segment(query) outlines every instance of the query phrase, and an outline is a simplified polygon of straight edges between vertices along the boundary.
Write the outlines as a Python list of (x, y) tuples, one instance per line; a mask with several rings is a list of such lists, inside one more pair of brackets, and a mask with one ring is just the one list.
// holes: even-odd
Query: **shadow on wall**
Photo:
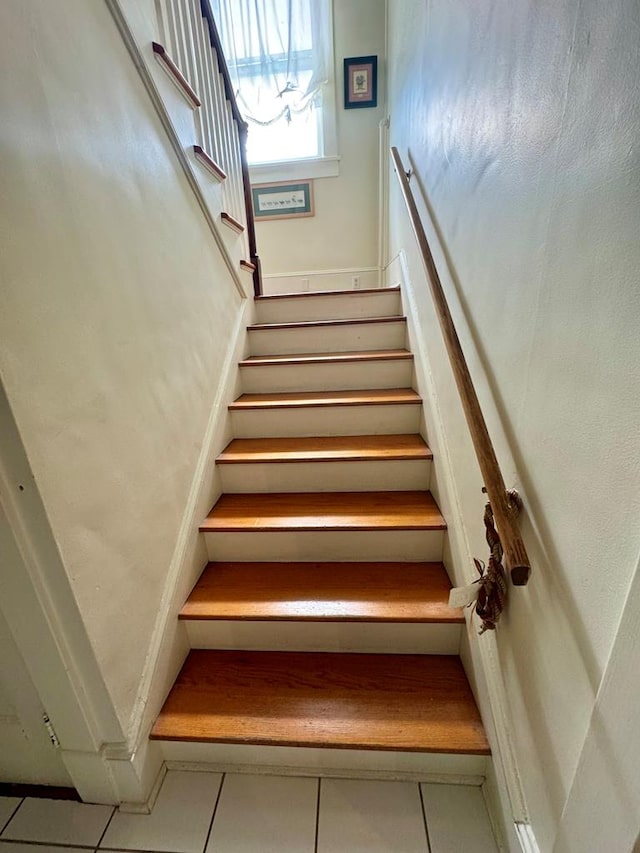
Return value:
[[(511, 694), (514, 725), (524, 716), (528, 719), (519, 736), (531, 739), (530, 747), (543, 756), (546, 784), (545, 798), (557, 821), (562, 815), (555, 804), (564, 802), (566, 794), (562, 760), (554, 745), (553, 722), (544, 703), (544, 696), (548, 696), (549, 684), (542, 684), (543, 673), (549, 673), (550, 664), (537, 638), (537, 627), (553, 625), (554, 645), (566, 650), (560, 672), (567, 684), (574, 678), (583, 685), (582, 694), (590, 693), (591, 703), (595, 700), (600, 681), (599, 669), (587, 628), (586, 617), (578, 608), (569, 588), (553, 538), (553, 531), (544, 513), (541, 499), (535, 488), (507, 406), (491, 369), (481, 335), (474, 321), (453, 259), (414, 158), (409, 150), (408, 161), (413, 173), (415, 192), (426, 208), (464, 317), (465, 324), (486, 376), (486, 380), (526, 497), (525, 507), (520, 522), (533, 567), (532, 581), (522, 594), (511, 596), (511, 604), (503, 616), (503, 626), (509, 641), (498, 644), (502, 670), (507, 678), (510, 671), (518, 695)], [(579, 664), (580, 671), (567, 671)]]
[(553, 546), (552, 531), (544, 515), (541, 501), (528, 474), (528, 468), (511, 421), (508, 410), (489, 364), (481, 336), (472, 317), (456, 267), (414, 158), (409, 149), (408, 160), (423, 203), (426, 208), (447, 266), (447, 270), (456, 292), (472, 342), (482, 364), (495, 406), (503, 428), (527, 498), (521, 518), (521, 524), (525, 538), (531, 544), (532, 560), (538, 570), (551, 584), (549, 591), (560, 604), (572, 627), (585, 664), (585, 670), (595, 696), (599, 683), (598, 666), (582, 614), (576, 607), (570, 589), (559, 572), (561, 565), (560, 558)]

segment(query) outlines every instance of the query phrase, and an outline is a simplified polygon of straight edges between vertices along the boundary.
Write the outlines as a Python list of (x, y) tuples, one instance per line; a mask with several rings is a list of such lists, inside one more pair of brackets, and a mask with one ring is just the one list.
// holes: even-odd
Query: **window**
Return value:
[(252, 178), (263, 181), (297, 177), (320, 177), (338, 173), (335, 125), (335, 103), (333, 72), (331, 0), (214, 0), (213, 6), (239, 107), (249, 126), (248, 155)]

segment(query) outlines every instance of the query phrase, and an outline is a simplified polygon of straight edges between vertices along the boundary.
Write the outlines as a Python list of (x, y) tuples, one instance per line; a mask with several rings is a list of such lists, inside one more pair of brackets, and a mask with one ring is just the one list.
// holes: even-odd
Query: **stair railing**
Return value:
[(479, 402), (426, 235), (409, 182), (410, 174), (405, 170), (397, 148), (392, 146), (391, 154), (416, 239), (418, 243), (439, 322), (478, 462), (512, 581), (515, 586), (526, 585), (530, 577), (531, 567), (523, 539), (516, 523), (516, 518), (520, 507), (512, 491), (507, 490)]
[(231, 228), (244, 235), (249, 263), (248, 269), (252, 269), (255, 295), (262, 293), (260, 261), (257, 252), (252, 196), (246, 149), (248, 127), (238, 108), (227, 64), (209, 0), (156, 0), (156, 8), (161, 32), (165, 41), (164, 45), (154, 43), (153, 50), (168, 64), (174, 66), (173, 72), (184, 89), (191, 89), (191, 98), (195, 111), (201, 144), (194, 146), (194, 154), (223, 184), (223, 219)]

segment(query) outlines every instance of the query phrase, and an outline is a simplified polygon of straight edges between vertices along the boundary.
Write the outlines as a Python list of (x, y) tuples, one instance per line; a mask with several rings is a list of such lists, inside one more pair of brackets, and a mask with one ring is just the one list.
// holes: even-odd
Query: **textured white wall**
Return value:
[[(500, 657), (512, 707), (516, 745), (532, 820), (542, 849), (550, 851), (640, 546), (638, 481), (640, 472), (640, 313), (638, 215), (640, 207), (640, 171), (638, 167), (640, 6), (633, 0), (617, 0), (605, 6), (593, 0), (485, 0), (472, 4), (442, 0), (390, 0), (390, 105), (392, 142), (416, 173), (412, 183), (426, 218), (426, 197), (436, 224), (427, 226), (507, 482), (522, 490), (527, 509), (523, 524), (534, 566), (529, 588), (510, 591), (510, 606), (499, 632)], [(455, 477), (455, 491), (443, 500), (458, 503), (474, 553), (484, 557), (481, 484), (405, 212), (392, 177), (391, 254), (406, 249), (412, 281), (423, 288), (418, 308), (440, 410), (429, 411), (430, 420), (440, 419)], [(459, 576), (471, 577), (467, 565), (455, 567)]]
[[(57, 0), (54, 15), (47, 0), (10, 1), (0, 8), (3, 49), (0, 56), (2, 242), (0, 336), (0, 374), (103, 675), (124, 728), (128, 729), (209, 417), (242, 303), (104, 1)], [(194, 564), (205, 559), (194, 543)]]
[[(71, 785), (70, 780), (58, 752), (50, 741), (42, 720), (42, 708), (30, 676), (2, 612), (0, 610), (0, 648), (1, 652), (0, 683), (0, 782), (19, 782), (31, 784), (46, 784)], [(0, 507), (0, 524), (7, 524)]]
[[(256, 223), (257, 241), (264, 273), (271, 274), (299, 271), (372, 267), (377, 266), (378, 170), (378, 126), (385, 113), (383, 98), (386, 70), (384, 58), (385, 42), (385, 0), (335, 0), (334, 5), (334, 44), (337, 105), (338, 150), (341, 160), (339, 177), (316, 179), (314, 183), (315, 217)], [(378, 55), (378, 108), (343, 110), (343, 58), (364, 55)]]

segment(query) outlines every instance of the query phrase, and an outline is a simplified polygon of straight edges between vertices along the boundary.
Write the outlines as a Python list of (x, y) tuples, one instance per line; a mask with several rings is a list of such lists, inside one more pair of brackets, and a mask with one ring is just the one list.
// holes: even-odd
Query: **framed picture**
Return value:
[(256, 220), (293, 218), (314, 216), (313, 189), (313, 184), (311, 180), (292, 183), (284, 183), (280, 182), (252, 185), (254, 216)]
[(377, 107), (377, 56), (369, 56), (365, 57), (344, 58), (344, 109)]

